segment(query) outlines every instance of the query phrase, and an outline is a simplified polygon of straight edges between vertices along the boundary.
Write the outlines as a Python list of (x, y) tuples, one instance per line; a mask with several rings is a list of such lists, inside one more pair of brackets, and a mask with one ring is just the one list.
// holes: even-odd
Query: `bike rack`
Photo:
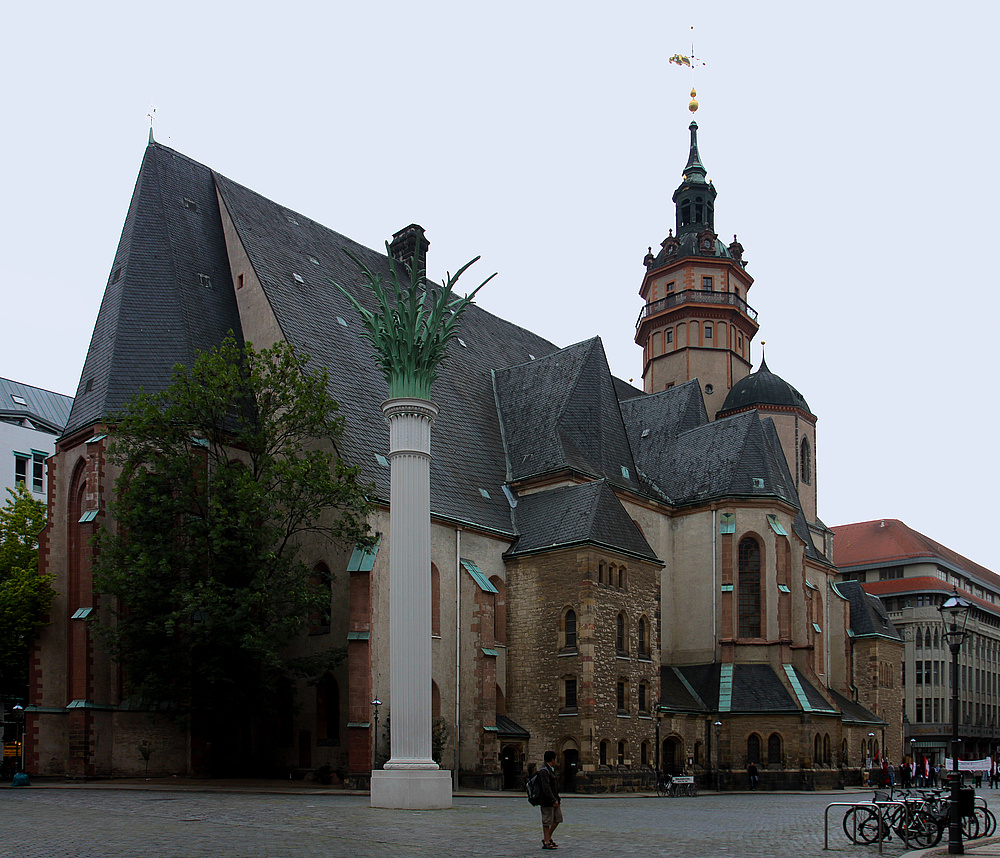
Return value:
[(909, 849), (910, 844), (906, 832), (909, 825), (909, 809), (904, 801), (894, 801), (880, 802), (838, 802), (828, 805), (824, 814), (824, 851), (829, 851), (829, 810), (834, 807), (859, 808), (874, 808), (878, 818), (878, 853), (883, 853), (884, 813), (885, 808), (889, 806), (902, 806), (905, 817), (903, 840)]

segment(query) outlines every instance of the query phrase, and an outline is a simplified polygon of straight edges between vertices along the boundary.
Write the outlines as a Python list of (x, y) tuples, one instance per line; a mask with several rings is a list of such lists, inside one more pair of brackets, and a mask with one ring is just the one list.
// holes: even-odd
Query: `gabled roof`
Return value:
[(639, 491), (635, 464), (625, 431), (617, 394), (600, 339), (596, 337), (531, 361), (494, 370), (494, 388), (503, 431), (508, 480), (514, 481), (568, 469), (591, 477), (607, 479), (617, 485)]
[(70, 413), (74, 398), (4, 378), (0, 378), (0, 420), (23, 422), (30, 428), (56, 435), (60, 435)]
[[(769, 664), (724, 664), (714, 663), (679, 666), (675, 669), (710, 711), (739, 713), (754, 712), (781, 712), (798, 711), (800, 707)], [(661, 680), (670, 668), (664, 666), (661, 670)], [(723, 673), (728, 677), (723, 684)]]
[(585, 544), (603, 547), (631, 556), (659, 564), (658, 559), (641, 532), (617, 498), (608, 481), (599, 480), (578, 485), (568, 486), (533, 493), (519, 498), (515, 510), (516, 531), (520, 535), (506, 556), (517, 556)]
[(849, 699), (832, 688), (826, 689), (842, 714), (842, 720), (846, 723), (853, 723), (871, 725), (886, 725), (885, 721), (872, 713), (861, 704)]
[(174, 364), (191, 363), (197, 351), (217, 346), (229, 331), (242, 338), (213, 178), (210, 169), (160, 144), (150, 143), (146, 150), (66, 428), (66, 434), (100, 421), (124, 406), (141, 387), (152, 393), (168, 386)]
[(884, 606), (879, 598), (866, 592), (858, 581), (841, 581), (833, 585), (839, 594), (849, 601), (850, 609), (850, 628), (854, 637), (880, 636), (902, 641), (902, 636), (892, 623)]

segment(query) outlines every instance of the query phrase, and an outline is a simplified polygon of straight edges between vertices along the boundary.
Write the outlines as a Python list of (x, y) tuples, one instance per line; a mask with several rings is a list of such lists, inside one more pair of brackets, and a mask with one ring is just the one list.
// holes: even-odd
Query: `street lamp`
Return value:
[(913, 785), (916, 786), (916, 758), (915, 745), (916, 741), (915, 738), (910, 738), (910, 779), (912, 779)]
[(949, 833), (948, 854), (964, 854), (962, 838), (960, 796), (961, 798), (961, 776), (959, 772), (959, 652), (967, 634), (966, 627), (970, 612), (971, 604), (959, 596), (955, 587), (952, 595), (939, 608), (945, 628), (944, 636), (948, 643), (952, 657), (952, 749), (951, 802), (949, 820)]
[(373, 710), (374, 722), (373, 741), (372, 760), (373, 758), (372, 768), (373, 772), (376, 768), (377, 758), (378, 732), (378, 711), (382, 703), (376, 696), (371, 702)]
[(716, 768), (716, 791), (721, 793), (721, 771), (720, 764), (721, 754), (720, 741), (722, 724), (720, 720), (714, 723), (715, 736)]
[(25, 741), (26, 733), (25, 714), (23, 705), (19, 703), (12, 706), (18, 726), (19, 735), (18, 736), (18, 742), (20, 750), (20, 771), (25, 772)]

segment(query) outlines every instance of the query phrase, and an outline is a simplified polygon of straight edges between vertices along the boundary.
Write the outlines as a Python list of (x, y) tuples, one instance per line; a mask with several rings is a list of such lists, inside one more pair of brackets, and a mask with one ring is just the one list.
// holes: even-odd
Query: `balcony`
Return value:
[(647, 304), (641, 310), (636, 323), (637, 330), (645, 318), (658, 314), (667, 310), (684, 304), (719, 305), (735, 306), (756, 324), (758, 313), (733, 292), (724, 292), (697, 290), (685, 290)]

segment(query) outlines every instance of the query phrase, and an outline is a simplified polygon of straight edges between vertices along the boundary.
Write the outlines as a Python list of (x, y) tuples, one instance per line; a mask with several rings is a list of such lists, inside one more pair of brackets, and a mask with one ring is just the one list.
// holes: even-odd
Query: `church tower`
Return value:
[(754, 279), (748, 273), (736, 235), (727, 247), (716, 235), (714, 222), (716, 190), (707, 177), (698, 149), (697, 122), (690, 122), (690, 152), (681, 183), (672, 196), (676, 211), (676, 231), (671, 229), (655, 257), (651, 248), (645, 259), (646, 273), (639, 291), (645, 302), (637, 322), (635, 342), (643, 347), (643, 387), (650, 394), (696, 378), (700, 380), (708, 414), (714, 415), (721, 407), (731, 387), (750, 372), (750, 343), (758, 329), (757, 314), (745, 301)]

